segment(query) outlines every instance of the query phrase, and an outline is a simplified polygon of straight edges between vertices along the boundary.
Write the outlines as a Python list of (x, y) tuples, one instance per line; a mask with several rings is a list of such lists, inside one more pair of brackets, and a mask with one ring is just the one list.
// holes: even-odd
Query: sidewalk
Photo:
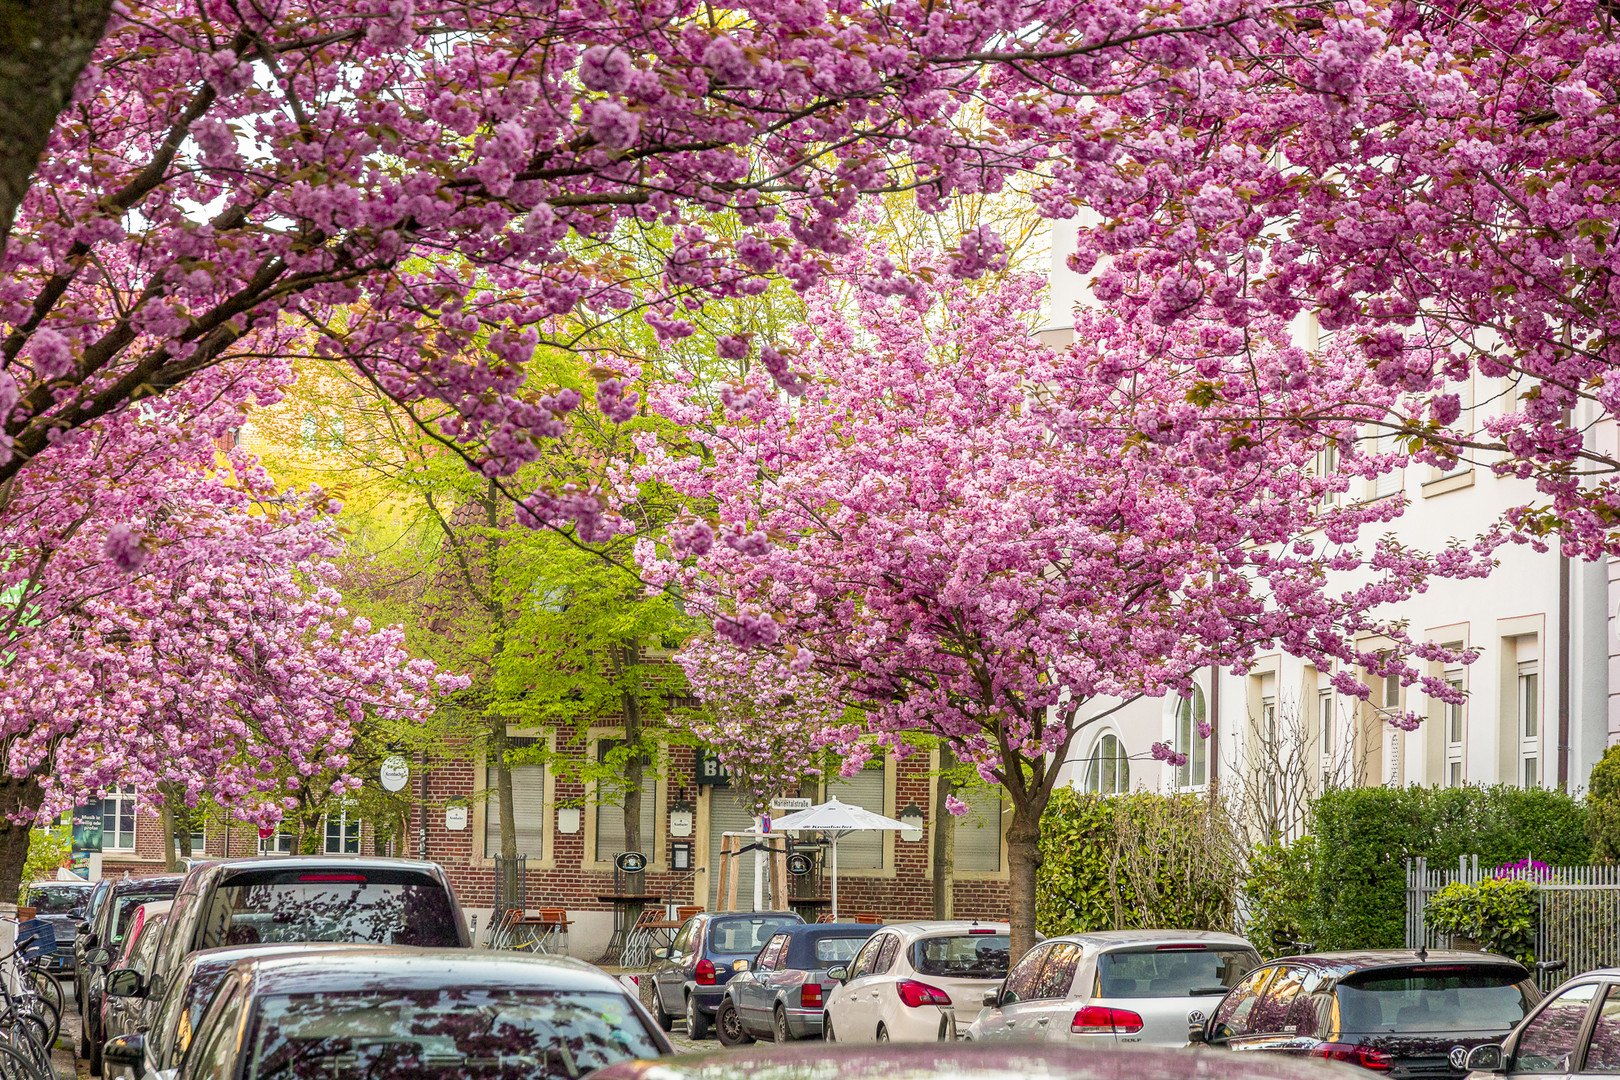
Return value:
[(63, 980), (64, 1013), (62, 1017), (61, 1028), (56, 1045), (52, 1049), (52, 1061), (57, 1080), (89, 1080), (86, 1064), (77, 1057), (75, 1050), (81, 1031), (81, 1022), (71, 980)]

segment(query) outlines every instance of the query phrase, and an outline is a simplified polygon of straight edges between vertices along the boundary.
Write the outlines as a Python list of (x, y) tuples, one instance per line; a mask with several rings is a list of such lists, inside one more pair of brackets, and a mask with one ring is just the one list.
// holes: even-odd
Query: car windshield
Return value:
[(1525, 976), (1518, 969), (1471, 966), (1467, 968), (1431, 968), (1378, 972), (1344, 979), (1335, 990), (1341, 1031), (1354, 1033), (1415, 1032), (1505, 1032), (1519, 1022), (1534, 1003), (1520, 982)]
[(799, 920), (790, 916), (734, 916), (714, 919), (710, 933), (708, 947), (714, 953), (745, 954), (757, 953), (769, 938), (784, 927), (799, 924)]
[(818, 964), (825, 965), (847, 964), (855, 955), (868, 938), (860, 937), (858, 938), (821, 938), (815, 941), (815, 957)]
[(75, 913), (88, 899), (91, 890), (83, 887), (43, 885), (45, 886), (31, 886), (28, 891), (28, 903), (42, 915), (67, 915)]
[(660, 1048), (625, 996), (614, 993), (443, 987), (416, 991), (326, 992), (266, 997), (258, 1004), (247, 1080), (360, 1080), (383, 1076), (422, 1078), (510, 1078), (525, 1080), (570, 1080), (618, 1060), (659, 1057)]
[(170, 891), (151, 894), (129, 894), (116, 897), (110, 936), (110, 944), (117, 944), (123, 941), (137, 909), (144, 903), (172, 900), (175, 891)]
[(203, 923), (203, 937), (196, 948), (281, 942), (330, 941), (456, 948), (461, 944), (454, 912), (444, 886), (429, 876), (407, 871), (371, 869), (322, 871), (290, 869), (239, 874), (215, 889)]
[(919, 974), (946, 977), (1000, 979), (1007, 975), (1009, 964), (1010, 942), (1007, 934), (962, 934), (927, 938), (917, 941), (912, 947), (912, 966)]
[(1105, 999), (1126, 998), (1177, 998), (1221, 994), (1235, 985), (1260, 963), (1257, 953), (1245, 949), (1156, 947), (1103, 952), (1098, 958), (1097, 979), (1097, 996)]

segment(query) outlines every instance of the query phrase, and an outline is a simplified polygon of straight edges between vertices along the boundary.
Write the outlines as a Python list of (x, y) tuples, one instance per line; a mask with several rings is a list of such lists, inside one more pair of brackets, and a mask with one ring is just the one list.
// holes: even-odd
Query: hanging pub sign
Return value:
[(794, 876), (802, 876), (811, 872), (812, 866), (812, 861), (810, 857), (803, 853), (796, 852), (788, 856), (786, 863), (787, 872)]
[(731, 783), (729, 773), (725, 770), (716, 754), (706, 751), (698, 755), (696, 770), (696, 778), (698, 786), (729, 787)]
[(629, 874), (641, 873), (646, 869), (648, 862), (647, 858), (643, 853), (635, 851), (626, 851), (618, 855), (615, 859), (615, 865), (621, 872)]

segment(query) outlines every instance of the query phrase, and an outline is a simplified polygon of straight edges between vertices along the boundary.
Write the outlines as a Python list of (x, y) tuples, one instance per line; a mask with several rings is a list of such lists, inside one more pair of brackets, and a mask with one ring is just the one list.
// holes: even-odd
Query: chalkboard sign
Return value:
[(626, 851), (618, 855), (615, 860), (615, 866), (621, 871), (629, 874), (640, 873), (644, 871), (648, 864), (647, 858), (643, 853), (635, 851)]

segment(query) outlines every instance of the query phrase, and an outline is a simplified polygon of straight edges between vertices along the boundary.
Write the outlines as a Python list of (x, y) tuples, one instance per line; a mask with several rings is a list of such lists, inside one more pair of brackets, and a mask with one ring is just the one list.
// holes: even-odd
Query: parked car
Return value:
[(830, 968), (849, 965), (863, 944), (880, 929), (877, 925), (849, 923), (820, 923), (784, 927), (771, 937), (747, 969), (737, 973), (727, 982), (715, 1019), (716, 1034), (723, 1045), (734, 1046), (760, 1037), (782, 1042), (821, 1035), (826, 1001), (838, 983), (827, 974)]
[(237, 962), (289, 955), (307, 955), (318, 950), (352, 953), (368, 947), (344, 943), (285, 943), (268, 945), (223, 947), (194, 952), (184, 960), (163, 997), (153, 1005), (150, 1028), (125, 1041), (129, 1045), (139, 1045), (144, 1065), (135, 1071), (142, 1077), (163, 1073), (167, 1078), (172, 1078), (215, 991), (231, 966)]
[[(747, 1053), (729, 1052), (614, 1064), (589, 1074), (584, 1080), (881, 1080), (1065, 1080), (1208, 1080), (1225, 1075), (1210, 1053), (1155, 1048), (1020, 1046), (1015, 1053), (1005, 1046), (953, 1043), (942, 1045), (825, 1046), (778, 1046)], [(1242, 1080), (1344, 1080), (1345, 1070), (1321, 1062), (1278, 1057), (1245, 1061)]]
[(865, 944), (847, 969), (832, 968), (829, 974), (841, 982), (828, 997), (822, 1037), (829, 1042), (933, 1041), (956, 1038), (956, 1013), (977, 1014), (986, 991), (997, 987), (1008, 973), (1010, 944), (1008, 924), (973, 921), (941, 921), (885, 926)]
[(89, 881), (37, 881), (27, 884), (20, 906), (34, 908), (38, 918), (50, 924), (56, 939), (56, 951), (49, 964), (49, 971), (59, 974), (72, 972), (75, 968), (74, 938), (94, 887)]
[(685, 1016), (689, 1038), (698, 1039), (705, 1037), (730, 979), (749, 964), (779, 929), (804, 922), (794, 911), (769, 912), (699, 912), (682, 924), (668, 949), (654, 950), (654, 1015), (661, 1030), (671, 1031), (676, 1016)]
[(1519, 1076), (1554, 1074), (1609, 1075), (1620, 1073), (1620, 967), (1587, 972), (1558, 986), (1501, 1042), (1472, 1046), (1462, 1064), (1471, 1074), (1471, 1080), (1485, 1080), (1493, 1074)]
[(471, 938), (449, 882), (438, 864), (402, 859), (336, 856), (274, 856), (199, 863), (186, 874), (175, 898), (168, 929), (141, 995), (151, 1003), (162, 997), (173, 974), (191, 951), (222, 946), (305, 941), (327, 941), (422, 946), (471, 947)]
[[(84, 952), (90, 947), (85, 944), (85, 937), (91, 930), (99, 914), (102, 902), (110, 891), (114, 883), (113, 879), (104, 878), (94, 883), (79, 922), (75, 925), (73, 943), (75, 958), (75, 967), (76, 977)], [(79, 1002), (82, 1010), (81, 996), (76, 985), (75, 992), (75, 1000)]]
[(1232, 989), (1193, 1031), (1191, 1040), (1251, 1053), (1319, 1057), (1412, 1078), (1459, 1076), (1471, 1047), (1500, 1041), (1541, 999), (1526, 967), (1508, 958), (1479, 952), (1393, 950), (1313, 954), (1274, 960), (1257, 969)]
[(91, 1075), (103, 1075), (103, 1060), (98, 1048), (103, 1040), (117, 1037), (143, 1027), (144, 1009), (135, 991), (144, 985), (163, 937), (163, 927), (171, 907), (171, 901), (154, 901), (139, 905), (135, 910), (120, 953), (115, 959), (110, 956), (111, 949), (98, 948), (87, 954), (87, 958), (107, 969), (96, 1025), (98, 1041), (92, 1043), (88, 1066)]
[(1085, 1046), (1116, 1042), (1175, 1047), (1187, 1045), (1190, 1016), (1208, 1012), (1214, 1004), (1262, 962), (1258, 952), (1244, 939), (1234, 935), (1201, 931), (1143, 930), (1098, 932), (1053, 938), (1031, 950), (1011, 969), (1004, 983), (984, 995), (984, 1009), (963, 1036), (979, 1042), (1070, 1042)]
[(87, 915), (93, 916), (75, 942), (79, 957), (75, 980), (75, 992), (82, 1020), (81, 1037), (78, 1048), (80, 1056), (90, 1058), (104, 1038), (99, 1026), (99, 1020), (106, 967), (92, 962), (91, 958), (102, 946), (115, 957), (120, 954), (137, 911), (145, 903), (172, 900), (182, 879), (178, 874), (148, 878), (133, 878), (112, 883), (100, 893), (103, 898)]
[[(177, 1080), (223, 1077), (250, 1080), (318, 1075), (323, 1080), (359, 1080), (390, 1076), (450, 1080), (474, 1076), (572, 1080), (593, 1069), (624, 1059), (662, 1057), (673, 1049), (642, 1006), (616, 979), (582, 962), (564, 958), (453, 949), (358, 949), (301, 950), (280, 956), (240, 960), (231, 965), (207, 1009), (180, 1064)], [(105, 1059), (132, 1067), (143, 1062), (144, 1048), (133, 1035), (107, 1043)]]

